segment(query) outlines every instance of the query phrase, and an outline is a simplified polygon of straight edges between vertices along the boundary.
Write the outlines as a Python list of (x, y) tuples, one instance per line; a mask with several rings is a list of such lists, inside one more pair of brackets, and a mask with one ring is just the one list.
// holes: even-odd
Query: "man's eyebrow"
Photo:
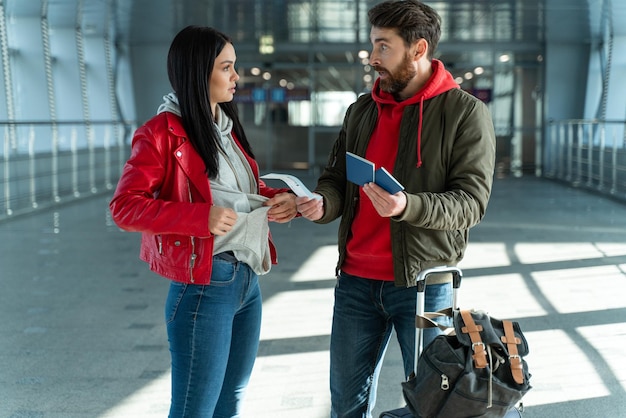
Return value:
[(379, 38), (374, 38), (372, 41), (372, 43), (385, 42), (389, 42), (389, 39), (386, 37), (377, 37)]

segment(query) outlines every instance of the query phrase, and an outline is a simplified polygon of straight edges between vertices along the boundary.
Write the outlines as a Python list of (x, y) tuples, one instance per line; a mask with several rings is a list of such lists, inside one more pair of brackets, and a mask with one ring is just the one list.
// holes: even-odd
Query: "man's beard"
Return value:
[(416, 71), (412, 65), (412, 61), (409, 55), (407, 53), (400, 64), (397, 71), (393, 73), (381, 67), (376, 67), (375, 70), (379, 72), (382, 70), (387, 73), (387, 77), (384, 79), (380, 79), (380, 89), (385, 92), (396, 96), (407, 87), (408, 83), (416, 76)]

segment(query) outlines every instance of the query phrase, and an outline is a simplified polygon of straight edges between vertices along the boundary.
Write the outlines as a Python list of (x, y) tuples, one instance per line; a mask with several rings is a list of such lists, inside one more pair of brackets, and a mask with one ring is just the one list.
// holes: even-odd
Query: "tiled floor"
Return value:
[[(162, 312), (167, 282), (151, 273), (137, 258), (139, 235), (121, 232), (109, 219), (107, 205), (109, 196), (100, 196), (0, 224), (0, 418), (167, 417), (169, 396), (169, 359)], [(525, 398), (525, 417), (604, 417), (626, 416), (626, 355), (622, 348), (626, 346), (626, 205), (554, 183), (531, 178), (497, 179), (487, 217), (471, 232), (471, 243), (462, 266), (465, 274), (460, 297), (461, 306), (485, 309), (495, 316), (520, 321), (532, 351), (527, 360), (531, 370), (533, 388)], [(273, 225), (273, 235), (279, 250), (279, 265), (263, 278), (264, 314), (261, 347), (247, 398), (245, 418), (328, 418), (328, 350), (336, 253), (336, 223), (319, 226), (300, 218), (287, 225)], [(376, 413), (402, 405), (400, 355), (394, 340), (389, 349), (381, 378)], [(310, 186), (312, 179), (297, 172)]]

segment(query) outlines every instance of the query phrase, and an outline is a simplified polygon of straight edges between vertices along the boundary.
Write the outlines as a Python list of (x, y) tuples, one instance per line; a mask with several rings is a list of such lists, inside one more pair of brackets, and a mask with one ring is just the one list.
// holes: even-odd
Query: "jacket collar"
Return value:
[(187, 138), (187, 134), (184, 129), (182, 123), (182, 119), (178, 116), (173, 113), (169, 112), (164, 112), (167, 122), (168, 130), (174, 135)]

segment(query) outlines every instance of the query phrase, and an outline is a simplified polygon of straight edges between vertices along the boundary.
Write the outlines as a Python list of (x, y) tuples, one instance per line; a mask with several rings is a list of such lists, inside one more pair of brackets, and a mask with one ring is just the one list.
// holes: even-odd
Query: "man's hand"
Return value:
[(363, 186), (363, 190), (367, 196), (368, 196), (377, 212), (382, 217), (391, 217), (400, 215), (406, 209), (407, 199), (405, 193), (401, 191), (392, 195), (385, 190), (374, 183), (368, 183)]
[(296, 202), (296, 197), (293, 193), (284, 192), (276, 195), (262, 204), (265, 206), (271, 206), (268, 212), (268, 220), (279, 223), (287, 223), (297, 215)]
[(314, 221), (318, 220), (322, 217), (324, 213), (323, 199), (320, 195), (313, 193), (320, 198), (310, 198), (305, 196), (297, 197), (296, 202), (298, 212), (305, 218)]
[(229, 232), (235, 224), (237, 219), (237, 215), (234, 209), (217, 206), (212, 206), (210, 210), (209, 217), (209, 231), (214, 235), (222, 236)]

